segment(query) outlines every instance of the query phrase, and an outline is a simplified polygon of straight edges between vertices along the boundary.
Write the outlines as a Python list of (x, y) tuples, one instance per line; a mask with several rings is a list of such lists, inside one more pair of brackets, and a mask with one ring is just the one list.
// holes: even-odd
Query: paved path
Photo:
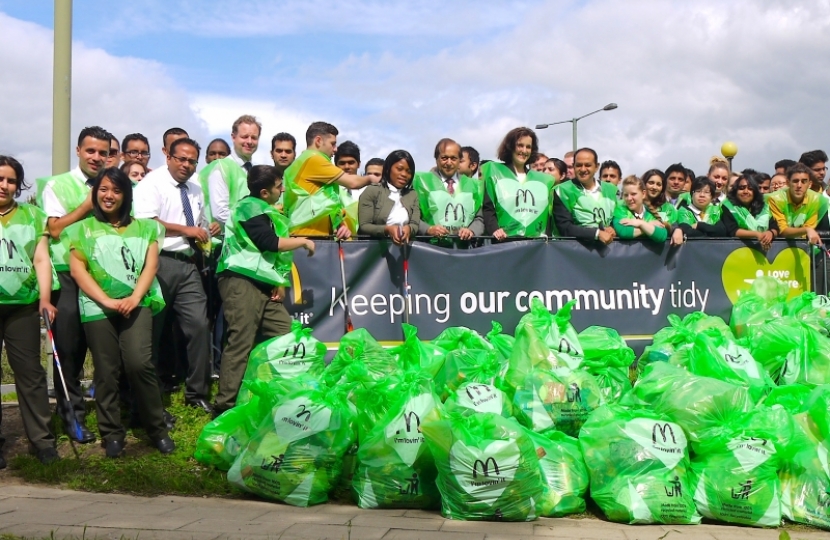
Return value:
[[(543, 519), (527, 523), (466, 522), (445, 520), (438, 513), (415, 510), (361, 510), (354, 506), (329, 504), (306, 508), (297, 508), (268, 502), (167, 496), (151, 498), (91, 493), (27, 486), (0, 484), (0, 535), (12, 534), (28, 538), (71, 538), (127, 540), (162, 539), (166, 540), (287, 539), (415, 540), (507, 540), (556, 538), (561, 539), (622, 540), (726, 540), (779, 539), (779, 531), (714, 525), (684, 526), (629, 526), (609, 523), (593, 519)], [(792, 540), (829, 539), (830, 532), (811, 531), (807, 532), (791, 531)]]

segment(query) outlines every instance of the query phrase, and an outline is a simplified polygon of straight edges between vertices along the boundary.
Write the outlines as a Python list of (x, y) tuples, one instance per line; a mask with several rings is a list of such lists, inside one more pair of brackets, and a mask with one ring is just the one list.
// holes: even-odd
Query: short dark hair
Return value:
[(686, 168), (685, 171), (687, 177), (687, 181), (688, 179), (692, 179), (693, 180), (696, 176), (693, 170), (689, 168)]
[(334, 158), (334, 163), (337, 164), (338, 160), (343, 157), (352, 157), (360, 164), (361, 160), (359, 147), (353, 141), (345, 141), (342, 143), (338, 144)]
[(385, 162), (382, 158), (372, 158), (368, 161), (367, 161), (364, 167), (364, 171), (365, 173), (365, 168), (369, 166), (375, 166), (379, 165), (379, 166), (383, 167)]
[(448, 145), (453, 144), (459, 147), (459, 159), (461, 156), (461, 146), (454, 140), (450, 138), (441, 138), (436, 144), (434, 151), (434, 159), (438, 159), (441, 152), (445, 150)]
[(88, 137), (99, 140), (104, 141), (110, 142), (112, 137), (110, 133), (98, 126), (92, 126), (90, 127), (86, 127), (82, 129), (79, 135), (77, 145), (80, 147), (82, 144), (84, 139)]
[(404, 160), (407, 162), (413, 175), (405, 189), (411, 187), (412, 179), (416, 170), (414, 160), (411, 154), (405, 150), (400, 149), (392, 152), (388, 155), (384, 163), (381, 179), (381, 183), (386, 187), (388, 187), (388, 182), (390, 175), (392, 166), (399, 161)]
[(293, 150), (296, 152), (296, 141), (295, 137), (290, 134), (286, 132), (280, 132), (272, 137), (271, 146), (271, 151), (273, 151), (277, 142), (280, 141), (287, 141), (291, 142)]
[(786, 174), (788, 181), (791, 181), (794, 174), (803, 173), (808, 173), (811, 183), (816, 181), (815, 174), (809, 166), (800, 162), (793, 165), (787, 169)]
[(739, 177), (732, 185), (727, 194), (727, 198), (731, 203), (737, 207), (741, 207), (744, 205), (737, 199), (738, 186), (742, 181), (746, 181), (753, 195), (753, 199), (748, 208), (753, 217), (757, 215), (764, 209), (765, 200), (763, 195), (760, 191), (759, 186), (761, 182), (760, 174), (756, 172), (744, 172)]
[[(651, 169), (642, 174), (642, 180), (644, 187), (647, 183), (649, 178), (656, 175), (660, 177), (662, 182), (662, 186), (660, 194), (653, 200), (649, 201), (649, 205), (656, 210), (658, 209), (667, 202), (666, 194), (667, 186), (666, 175), (660, 169)], [(646, 191), (646, 193), (646, 199), (648, 196)]]
[(132, 183), (126, 174), (116, 167), (110, 167), (99, 172), (93, 180), (91, 186), (92, 194), (93, 215), (99, 221), (104, 222), (108, 221), (102, 210), (98, 201), (97, 192), (104, 178), (106, 178), (116, 186), (123, 194), (123, 200), (118, 215), (119, 221), (117, 226), (124, 226), (129, 225), (132, 219), (131, 215), (133, 204), (133, 188)]
[(112, 134), (110, 134), (110, 142), (114, 142), (113, 141), (116, 143), (116, 147), (119, 147), (120, 149), (119, 140)]
[(226, 141), (222, 138), (216, 138), (212, 140), (211, 140), (206, 148), (209, 149), (212, 144), (216, 143), (220, 143), (224, 145), (227, 150), (227, 152), (230, 156), (231, 150), (231, 149), (227, 141)]
[(615, 169), (619, 174), (622, 180), (622, 172), (620, 167), (617, 162), (611, 160), (607, 160), (602, 163), (600, 167), (599, 172), (600, 177), (602, 176), (602, 172), (606, 169)]
[(274, 187), (277, 183), (283, 179), (284, 169), (283, 167), (268, 165), (257, 165), (252, 167), (247, 177), (247, 186), (252, 196), (259, 197), (262, 189), (268, 190)]
[(668, 178), (671, 174), (676, 173), (680, 173), (685, 176), (688, 176), (687, 170), (682, 163), (676, 163), (669, 166), (664, 172), (665, 178)]
[(17, 182), (17, 188), (14, 196), (18, 196), (23, 189), (28, 189), (28, 185), (24, 181), (24, 170), (22, 165), (18, 160), (11, 156), (0, 155), (0, 166), (9, 166), (14, 170)]
[(314, 139), (318, 136), (330, 135), (337, 136), (339, 132), (336, 127), (331, 124), (320, 121), (311, 123), (306, 132), (306, 143), (309, 147), (313, 143)]
[(124, 138), (121, 144), (121, 149), (122, 153), (126, 152), (128, 147), (128, 143), (134, 140), (142, 141), (149, 149), (150, 145), (148, 139), (143, 134), (139, 133), (133, 133), (124, 137)]
[(185, 137), (189, 137), (189, 134), (183, 129), (178, 127), (174, 127), (165, 131), (163, 135), (163, 146), (166, 147), (167, 145), (167, 138), (172, 135), (184, 135)]
[(714, 198), (716, 191), (716, 187), (713, 181), (706, 176), (697, 176), (692, 182), (691, 188), (691, 192), (697, 191), (705, 187), (709, 188), (711, 196)]
[[(515, 150), (518, 140), (523, 137), (530, 136), (532, 140), (531, 147), (531, 156), (538, 154), (538, 139), (534, 131), (527, 127), (518, 127), (509, 131), (505, 136), (498, 147), (497, 154), (498, 159), (509, 166), (512, 165), (512, 155)], [(529, 159), (525, 167), (527, 168), (530, 163)], [(520, 173), (525, 171), (516, 171)]]
[(812, 150), (814, 151), (809, 151), (802, 154), (799, 159), (799, 163), (803, 163), (809, 167), (811, 167), (818, 163), (822, 162), (827, 163), (828, 159), (827, 155), (824, 151), (820, 150)]
[(580, 152), (588, 152), (592, 154), (594, 159), (595, 163), (599, 164), (597, 152), (591, 148), (585, 147), (578, 149), (574, 154), (574, 161)]
[(186, 137), (184, 138), (178, 139), (172, 143), (168, 153), (173, 156), (175, 149), (182, 145), (189, 145), (193, 147), (197, 150), (197, 159), (200, 155), (201, 147), (195, 140)]
[(791, 159), (782, 159), (775, 163), (774, 168), (775, 169), (783, 168), (785, 172), (790, 167), (796, 164), (796, 161), (795, 161)]
[(567, 174), (567, 164), (562, 160), (558, 158), (550, 158), (546, 163), (552, 162), (560, 174), (560, 178), (565, 178)]
[(470, 146), (465, 146), (461, 148), (462, 157), (464, 153), (466, 153), (471, 163), (478, 165), (480, 162), (480, 155), (478, 151), (474, 148)]

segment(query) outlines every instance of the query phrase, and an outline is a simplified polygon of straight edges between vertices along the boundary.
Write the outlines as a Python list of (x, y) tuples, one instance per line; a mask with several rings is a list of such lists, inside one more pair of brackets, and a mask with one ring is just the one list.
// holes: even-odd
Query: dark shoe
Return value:
[(124, 441), (113, 440), (111, 441), (102, 441), (102, 445), (105, 449), (106, 457), (111, 458), (117, 458), (122, 456), (124, 451), (125, 443)]
[(77, 432), (71, 428), (75, 423), (75, 419), (69, 420), (64, 418), (64, 427), (71, 439), (81, 444), (88, 444), (96, 441), (96, 436), (81, 422), (79, 420), (77, 424), (78, 428)]
[(231, 409), (220, 408), (215, 402), (212, 406), (213, 410), (212, 416), (212, 420), (217, 418), (226, 412)]
[(202, 398), (195, 398), (191, 399), (185, 399), (185, 405), (190, 407), (202, 409), (206, 414), (211, 415), (213, 414), (213, 409), (209, 402)]
[(4, 469), (7, 467), (7, 463), (4, 456), (1, 453), (0, 456), (0, 470)]
[(49, 465), (60, 460), (60, 458), (55, 448), (53, 447), (48, 447), (41, 449), (37, 450), (36, 455), (37, 459), (44, 465)]
[(168, 410), (164, 409), (163, 412), (163, 418), (166, 425), (167, 431), (171, 431), (174, 429), (177, 419), (173, 414), (171, 414)]
[(165, 437), (155, 442), (155, 445), (161, 454), (166, 455), (172, 453), (176, 448), (174, 441), (169, 437)]

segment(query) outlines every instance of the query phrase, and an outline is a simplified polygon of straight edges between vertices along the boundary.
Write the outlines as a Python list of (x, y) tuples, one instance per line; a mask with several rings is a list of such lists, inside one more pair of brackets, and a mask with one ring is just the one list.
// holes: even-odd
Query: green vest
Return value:
[[(817, 214), (820, 220), (824, 216), (819, 212), (822, 208), (822, 195), (811, 190), (807, 190), (803, 204), (796, 210), (793, 208), (789, 198), (789, 189), (782, 189), (768, 195), (767, 201), (773, 200), (786, 218), (788, 227), (797, 228), (803, 227), (808, 217), (813, 214)], [(823, 209), (826, 215), (826, 202)]]
[[(695, 225), (698, 221), (695, 214), (688, 205), (683, 205), (677, 209), (677, 223), (680, 224)], [(702, 222), (712, 225), (716, 224), (720, 219), (722, 205), (710, 203), (705, 212)]]
[(482, 166), (482, 174), (486, 191), (494, 205), (499, 226), (509, 236), (539, 237), (545, 234), (551, 210), (551, 193), (555, 181), (552, 176), (534, 171), (528, 171), (524, 182), (520, 183), (515, 173), (502, 163), (488, 162)]
[[(166, 229), (155, 219), (135, 219), (125, 228), (120, 231), (108, 223), (99, 222), (95, 217), (89, 217), (68, 227), (66, 231), (72, 249), (76, 250), (86, 259), (89, 273), (107, 296), (113, 299), (120, 299), (130, 296), (134, 291), (138, 278), (143, 270), (147, 251), (152, 243), (163, 241)], [(116, 313), (106, 310), (79, 289), (79, 304), (82, 323), (103, 319)], [(140, 306), (150, 308), (154, 316), (164, 308), (165, 304), (158, 281), (154, 278), (152, 285), (140, 302)]]
[[(43, 208), (43, 191), (50, 184), (55, 195), (67, 213), (71, 212), (82, 204), (88, 195), (91, 188), (85, 182), (77, 179), (70, 171), (56, 176), (37, 179), (37, 205)], [(69, 241), (65, 234), (67, 230), (63, 230), (59, 240), (50, 239), (50, 254), (54, 268), (59, 272), (69, 272)]]
[[(199, 173), (199, 182), (203, 192), (204, 198), (204, 212), (208, 223), (214, 222), (210, 202), (210, 193), (209, 178), (213, 171), (220, 167), (222, 176), (228, 187), (228, 191), (229, 211), (232, 211), (236, 204), (243, 198), (250, 194), (247, 184), (247, 171), (242, 167), (231, 157), (226, 157), (212, 162)], [(213, 246), (221, 245), (221, 239), (213, 237), (211, 239)]]
[(334, 183), (320, 186), (317, 192), (311, 194), (298, 184), (296, 179), (304, 163), (312, 156), (317, 154), (330, 161), (330, 157), (315, 149), (305, 149), (286, 170), (284, 174), (285, 190), (285, 199), (284, 212), (289, 218), (289, 229), (292, 231), (312, 223), (324, 216), (330, 216), (333, 230), (337, 229), (343, 221), (343, 206), (340, 201), (338, 184)]
[(608, 227), (611, 223), (617, 203), (617, 188), (613, 184), (597, 180), (600, 184), (600, 197), (596, 199), (587, 193), (578, 180), (562, 183), (556, 194), (574, 218), (574, 223), (582, 227), (603, 228)]
[(46, 230), (46, 214), (37, 207), (27, 204), (19, 204), (6, 224), (0, 223), (0, 305), (11, 304), (31, 304), (39, 299), (39, 289), (33, 261), (36, 247)]
[(227, 225), (225, 242), (216, 273), (229, 270), (255, 280), (276, 286), (286, 286), (290, 283), (289, 279), (293, 258), (291, 251), (277, 252), (260, 252), (250, 239), (240, 223), (263, 214), (267, 215), (273, 223), (276, 235), (281, 238), (288, 237), (288, 220), (277, 210), (258, 197), (250, 196), (240, 201), (231, 213), (231, 218)]
[(416, 173), (412, 184), (418, 195), (422, 219), (426, 224), (443, 226), (453, 231), (463, 228), (468, 227), (481, 207), (483, 198), (483, 185), (480, 181), (461, 175), (455, 185), (453, 195), (449, 194), (443, 181), (434, 171)]
[(684, 192), (679, 194), (676, 201), (674, 205), (675, 209), (679, 208), (682, 204), (682, 203), (686, 202), (687, 204), (691, 204), (691, 196), (689, 192)]
[(345, 213), (345, 222), (353, 235), (356, 235), (359, 227), (358, 215), (359, 201), (359, 196), (355, 197), (352, 192), (358, 190), (350, 190), (343, 186), (339, 186), (339, 197)]
[(656, 211), (662, 221), (667, 224), (672, 224), (676, 222), (677, 214), (677, 209), (671, 203), (667, 201)]
[(768, 204), (764, 204), (762, 210), (757, 216), (753, 216), (748, 209), (742, 206), (735, 206), (729, 199), (725, 199), (722, 204), (727, 208), (735, 219), (740, 229), (758, 232), (764, 232), (769, 229), (770, 213)]
[[(625, 219), (631, 219), (635, 218), (634, 214), (621, 200), (617, 205), (615, 209), (613, 218), (615, 222), (615, 229), (621, 239), (634, 239), (633, 235), (634, 227), (627, 226), (619, 224), (619, 221)], [(665, 227), (657, 226), (653, 234), (649, 237), (655, 241), (660, 242), (665, 241), (667, 234)], [(651, 213), (644, 204), (643, 220), (647, 222), (654, 222), (659, 220)]]

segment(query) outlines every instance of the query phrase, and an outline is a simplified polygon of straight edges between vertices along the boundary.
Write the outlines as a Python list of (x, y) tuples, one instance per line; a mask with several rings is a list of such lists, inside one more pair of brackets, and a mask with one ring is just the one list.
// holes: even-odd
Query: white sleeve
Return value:
[(222, 174), (222, 167), (217, 165), (208, 177), (208, 185), (210, 200), (210, 208), (213, 219), (224, 225), (229, 218), (229, 191), (228, 186)]
[(142, 180), (135, 189), (134, 194), (133, 208), (136, 218), (156, 218), (160, 217), (161, 209), (161, 197), (159, 191), (154, 186), (149, 183), (144, 184)]
[(65, 216), (67, 212), (56, 196), (54, 192), (52, 184), (51, 183), (44, 187), (42, 195), (43, 205), (43, 209), (47, 216), (48, 217), (55, 217), (59, 218)]

